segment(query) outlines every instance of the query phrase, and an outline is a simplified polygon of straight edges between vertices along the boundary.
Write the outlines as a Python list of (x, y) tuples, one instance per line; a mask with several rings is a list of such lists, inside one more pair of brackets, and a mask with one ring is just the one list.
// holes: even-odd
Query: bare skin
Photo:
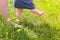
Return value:
[(22, 8), (18, 8), (16, 14), (16, 18), (21, 19), (22, 15), (23, 8), (22, 10)]
[[(44, 13), (44, 11), (42, 11), (40, 12), (39, 10), (35, 9), (30, 9), (31, 12), (38, 15), (38, 16), (42, 16)], [(23, 9), (21, 8), (17, 8), (16, 18), (17, 17), (19, 19), (21, 19)]]
[[(9, 23), (15, 26), (14, 27), (20, 27), (21, 26), (11, 21), (10, 21), (10, 18), (8, 13), (8, 0), (0, 0), (0, 10), (1, 11), (4, 18), (4, 21)], [(20, 11), (17, 11), (20, 12)], [(19, 15), (20, 16), (20, 14)], [(18, 14), (17, 15), (18, 15)], [(9, 19), (8, 19), (9, 18)], [(8, 21), (7, 21), (8, 20)]]
[(6, 21), (6, 17), (7, 19), (9, 17), (8, 10), (8, 0), (0, 0), (0, 11), (1, 11), (4, 18)]

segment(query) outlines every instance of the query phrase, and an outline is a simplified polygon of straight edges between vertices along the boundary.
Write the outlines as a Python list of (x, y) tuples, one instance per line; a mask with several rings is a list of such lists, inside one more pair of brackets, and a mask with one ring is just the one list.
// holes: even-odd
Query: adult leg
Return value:
[(9, 17), (8, 10), (8, 0), (0, 0), (0, 9), (2, 12), (2, 14), (5, 20)]

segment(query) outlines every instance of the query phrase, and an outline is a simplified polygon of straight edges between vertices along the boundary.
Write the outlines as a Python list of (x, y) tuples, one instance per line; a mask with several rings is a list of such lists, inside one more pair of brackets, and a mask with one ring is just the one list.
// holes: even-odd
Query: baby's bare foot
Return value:
[(42, 11), (37, 15), (41, 16), (46, 12)]

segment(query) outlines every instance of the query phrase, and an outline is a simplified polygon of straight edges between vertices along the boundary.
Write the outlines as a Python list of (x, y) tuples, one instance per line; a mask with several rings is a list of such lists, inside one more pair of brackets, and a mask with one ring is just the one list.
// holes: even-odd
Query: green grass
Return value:
[[(40, 16), (40, 17), (35, 14), (34, 14), (27, 10), (23, 10), (23, 11), (22, 15), (23, 13), (22, 17), (23, 21), (22, 23), (22, 27), (25, 27), (19, 32), (15, 31), (18, 30), (12, 26), (14, 25), (8, 24), (6, 24), (3, 20), (3, 18), (1, 14), (0, 15), (0, 40), (60, 40), (60, 0), (34, 0), (35, 7), (39, 10), (43, 10), (47, 13), (42, 16)], [(15, 17), (16, 10), (13, 6), (13, 1), (11, 0), (9, 0), (9, 13), (12, 19), (12, 17)]]

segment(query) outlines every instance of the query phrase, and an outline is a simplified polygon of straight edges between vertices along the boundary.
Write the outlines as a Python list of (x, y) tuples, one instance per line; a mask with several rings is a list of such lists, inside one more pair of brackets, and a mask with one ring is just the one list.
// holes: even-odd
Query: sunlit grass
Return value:
[[(23, 11), (22, 15), (23, 13), (22, 18), (23, 19), (22, 22), (23, 20), (22, 25), (23, 29), (16, 28), (15, 29), (13, 25), (5, 23), (3, 20), (3, 18), (0, 13), (0, 40), (60, 40), (60, 0), (34, 0), (35, 7), (39, 10), (41, 10), (39, 11), (43, 10), (47, 13), (42, 16), (37, 16), (37, 15), (32, 13), (28, 10), (23, 10)], [(15, 18), (16, 9), (13, 7), (13, 1), (11, 0), (9, 0), (9, 13), (12, 19)]]

